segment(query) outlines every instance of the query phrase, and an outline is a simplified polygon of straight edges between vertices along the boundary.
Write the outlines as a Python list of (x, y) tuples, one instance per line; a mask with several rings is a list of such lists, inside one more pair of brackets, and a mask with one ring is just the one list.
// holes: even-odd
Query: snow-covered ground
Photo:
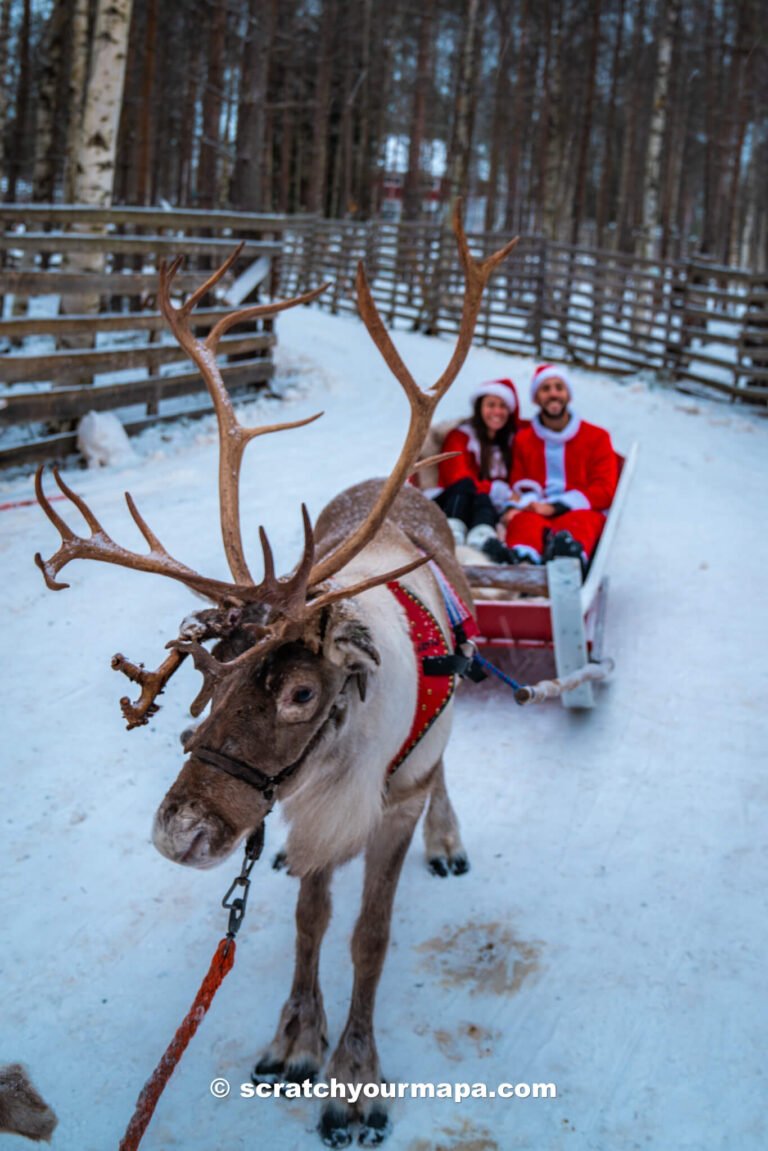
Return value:
[[(577, 371), (577, 406), (584, 416), (611, 428), (618, 449), (640, 440), (639, 466), (612, 559), (606, 647), (618, 670), (592, 713), (571, 714), (557, 705), (518, 710), (505, 686), (491, 682), (461, 689), (446, 763), (472, 864), (469, 876), (442, 881), (427, 874), (418, 842), (405, 863), (377, 1010), (377, 1036), (385, 1075), (404, 1082), (556, 1083), (557, 1099), (405, 1100), (394, 1105), (393, 1149), (629, 1151), (756, 1151), (765, 1147), (766, 929), (766, 616), (762, 602), (768, 559), (768, 533), (760, 528), (768, 423), (757, 413)], [(126, 733), (117, 704), (127, 685), (108, 668), (114, 651), (152, 665), (193, 601), (180, 585), (104, 565), (72, 564), (66, 593), (47, 592), (31, 555), (55, 551), (58, 538), (37, 507), (14, 506), (0, 512), (5, 679), (0, 1061), (22, 1060), (61, 1119), (52, 1144), (60, 1151), (105, 1151), (118, 1145), (138, 1093), (191, 1002), (226, 923), (220, 902), (240, 859), (209, 873), (189, 871), (163, 860), (149, 842), (152, 814), (182, 762), (178, 739), (198, 678), (185, 664), (170, 686), (150, 727)], [(404, 428), (405, 403), (358, 322), (304, 309), (280, 318), (279, 365), (304, 381), (283, 406), (263, 400), (247, 409), (249, 421), (296, 418), (324, 408), (317, 425), (255, 442), (245, 463), (243, 486), (250, 554), (258, 554), (257, 525), (266, 524), (284, 571), (300, 552), (300, 501), (315, 515), (335, 490), (390, 466)], [(238, 1093), (262, 1044), (271, 1036), (291, 975), (295, 881), (270, 870), (266, 859), (282, 839), (273, 815), (233, 969), (165, 1094), (142, 1146), (148, 1151), (289, 1150), (317, 1147), (317, 1102), (241, 1099)], [(67, 474), (117, 540), (140, 546), (121, 497), (127, 487), (170, 552), (209, 575), (227, 574), (216, 528), (216, 434), (209, 423), (153, 431), (134, 442), (140, 459), (130, 466)], [(362, 875), (355, 862), (335, 879), (335, 911), (320, 966), (333, 1042), (342, 1024), (350, 990), (349, 942)], [(509, 373), (526, 388), (532, 362), (475, 349), (440, 415), (461, 415), (476, 381)], [(400, 331), (396, 342), (423, 385), (437, 378), (451, 345)], [(0, 504), (29, 498), (31, 479), (0, 481)], [(208, 1083), (221, 1075), (235, 1085), (228, 1099), (212, 1098)], [(0, 1136), (0, 1147), (22, 1147), (19, 1138)]]

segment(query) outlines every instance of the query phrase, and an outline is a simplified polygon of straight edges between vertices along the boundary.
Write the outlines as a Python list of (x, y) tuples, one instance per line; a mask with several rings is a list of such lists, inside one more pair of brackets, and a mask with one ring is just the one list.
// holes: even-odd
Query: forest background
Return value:
[(759, 271), (768, 266), (768, 56), (760, 0), (161, 0), (3, 0), (0, 9), (0, 140), (5, 201), (150, 204), (325, 215), (333, 218), (418, 220), (441, 212), (457, 193), (469, 198), (474, 229), (540, 233), (552, 239), (663, 258), (696, 254)]

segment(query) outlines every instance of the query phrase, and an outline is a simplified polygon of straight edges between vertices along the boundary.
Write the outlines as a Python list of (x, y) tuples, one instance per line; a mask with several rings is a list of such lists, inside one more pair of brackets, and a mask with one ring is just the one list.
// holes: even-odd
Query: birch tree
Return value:
[(132, 0), (98, 0), (97, 4), (88, 81), (74, 167), (73, 197), (76, 202), (97, 206), (111, 206), (112, 200), (117, 138), (124, 83)]
[[(74, 202), (99, 207), (111, 207), (116, 163), (116, 149), (125, 75), (132, 0), (98, 0), (96, 10), (87, 85), (84, 96), (82, 122), (73, 162), (74, 169), (71, 187)], [(104, 255), (92, 248), (68, 254), (65, 265), (69, 272), (98, 273), (104, 269)], [(99, 307), (98, 292), (61, 298), (61, 313), (94, 313)], [(82, 346), (82, 337), (73, 336), (62, 339), (62, 347)]]

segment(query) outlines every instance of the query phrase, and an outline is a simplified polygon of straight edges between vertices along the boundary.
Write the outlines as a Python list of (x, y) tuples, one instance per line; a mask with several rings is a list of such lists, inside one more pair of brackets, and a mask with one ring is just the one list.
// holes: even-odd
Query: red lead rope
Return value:
[(119, 1151), (136, 1151), (155, 1110), (158, 1101), (181, 1056), (204, 1018), (218, 988), (234, 964), (236, 946), (234, 938), (225, 938), (220, 942), (209, 969), (190, 1009), (152, 1075), (143, 1088), (138, 1098), (134, 1114), (119, 1147)]

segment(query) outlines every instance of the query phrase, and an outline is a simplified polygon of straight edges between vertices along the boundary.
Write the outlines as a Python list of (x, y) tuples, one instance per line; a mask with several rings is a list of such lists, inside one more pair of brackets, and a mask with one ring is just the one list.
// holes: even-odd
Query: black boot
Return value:
[(575, 539), (567, 530), (550, 533), (545, 546), (543, 557), (545, 563), (554, 558), (563, 557), (576, 558), (581, 561), (582, 570), (584, 574), (586, 566), (584, 561), (583, 548), (580, 542)]
[(517, 562), (512, 556), (511, 550), (496, 537), (493, 537), (486, 540), (482, 548), (483, 553), (495, 564), (507, 564)]

